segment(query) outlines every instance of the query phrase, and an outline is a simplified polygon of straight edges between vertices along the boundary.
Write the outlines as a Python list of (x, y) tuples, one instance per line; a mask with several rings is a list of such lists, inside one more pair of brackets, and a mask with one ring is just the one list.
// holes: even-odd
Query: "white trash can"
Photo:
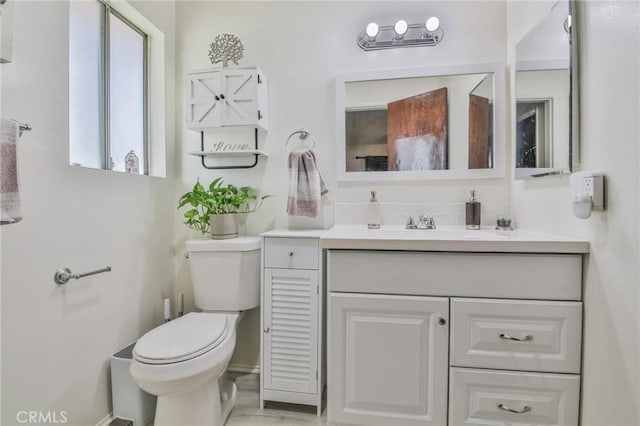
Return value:
[(110, 363), (111, 367), (111, 383), (113, 410), (113, 415), (116, 420), (119, 419), (129, 420), (133, 422), (133, 426), (145, 426), (150, 423), (154, 416), (156, 403), (156, 397), (147, 393), (140, 389), (133, 379), (130, 373), (130, 368), (132, 357), (132, 352), (136, 341), (125, 348), (112, 355)]

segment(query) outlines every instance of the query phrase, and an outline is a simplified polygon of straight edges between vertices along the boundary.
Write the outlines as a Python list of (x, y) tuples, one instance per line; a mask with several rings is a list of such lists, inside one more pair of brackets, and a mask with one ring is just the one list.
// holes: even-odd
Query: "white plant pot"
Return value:
[(231, 214), (214, 214), (210, 215), (210, 226), (212, 239), (229, 239), (238, 237), (239, 233), (239, 225), (238, 214), (235, 213)]

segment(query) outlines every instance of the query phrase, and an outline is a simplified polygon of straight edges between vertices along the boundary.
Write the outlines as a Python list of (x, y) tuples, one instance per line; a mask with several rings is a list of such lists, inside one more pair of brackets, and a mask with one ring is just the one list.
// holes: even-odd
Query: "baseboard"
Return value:
[(250, 374), (258, 374), (260, 373), (260, 369), (259, 365), (236, 364), (229, 364), (228, 369), (228, 371), (232, 372)]
[(95, 425), (98, 426), (109, 426), (109, 425), (114, 419), (112, 413), (109, 413), (101, 420)]

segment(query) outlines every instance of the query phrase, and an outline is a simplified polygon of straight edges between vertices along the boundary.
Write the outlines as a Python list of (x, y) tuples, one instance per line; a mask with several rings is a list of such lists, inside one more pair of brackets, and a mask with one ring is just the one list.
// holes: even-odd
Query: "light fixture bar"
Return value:
[(396, 32), (396, 25), (386, 26), (379, 26), (377, 34), (373, 37), (367, 34), (366, 30), (361, 32), (357, 38), (357, 43), (359, 47), (366, 51), (403, 47), (436, 46), (444, 37), (444, 30), (439, 26), (433, 31), (427, 30), (424, 22), (419, 24), (408, 24), (406, 30), (402, 35)]

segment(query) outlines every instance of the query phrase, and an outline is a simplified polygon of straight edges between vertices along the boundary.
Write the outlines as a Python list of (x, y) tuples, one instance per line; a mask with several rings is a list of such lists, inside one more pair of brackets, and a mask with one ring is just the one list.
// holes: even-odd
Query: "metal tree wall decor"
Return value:
[(228, 67), (228, 61), (231, 61), (238, 66), (238, 62), (243, 56), (243, 52), (244, 48), (238, 36), (230, 34), (219, 34), (210, 45), (210, 48), (208, 56), (212, 64), (215, 64), (221, 62), (223, 67)]

